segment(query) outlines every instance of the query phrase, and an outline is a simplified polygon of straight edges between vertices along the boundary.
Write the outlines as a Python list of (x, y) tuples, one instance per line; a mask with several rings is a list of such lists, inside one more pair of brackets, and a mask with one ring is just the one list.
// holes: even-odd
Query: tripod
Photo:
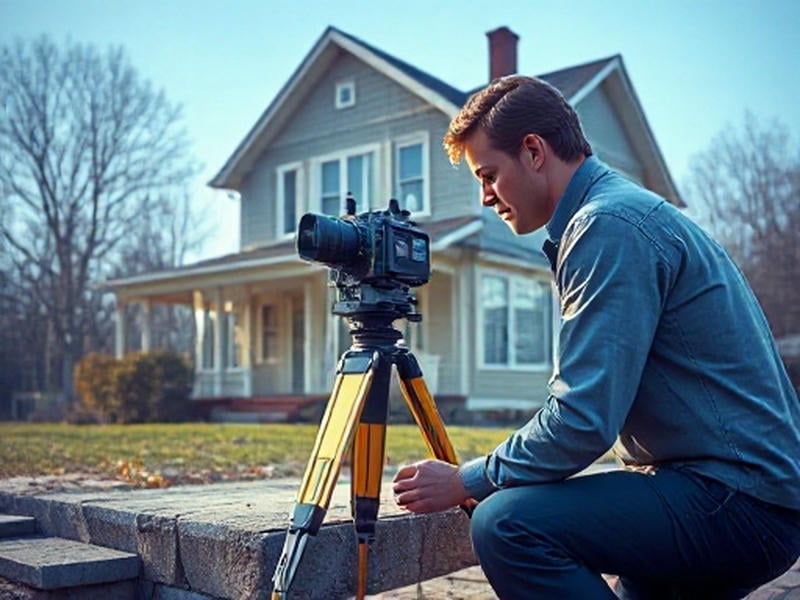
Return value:
[(366, 592), (368, 547), (374, 541), (384, 459), (385, 439), (392, 365), (396, 365), (403, 397), (418, 426), (431, 454), (438, 459), (457, 464), (456, 455), (426, 384), (416, 358), (400, 341), (403, 335), (391, 325), (396, 314), (357, 314), (350, 319), (351, 347), (340, 356), (335, 381), (297, 497), (282, 553), (274, 574), (272, 600), (285, 599), (310, 535), (316, 535), (327, 511), (345, 452), (352, 450), (351, 507), (357, 537), (358, 553), (357, 599), (364, 599)]

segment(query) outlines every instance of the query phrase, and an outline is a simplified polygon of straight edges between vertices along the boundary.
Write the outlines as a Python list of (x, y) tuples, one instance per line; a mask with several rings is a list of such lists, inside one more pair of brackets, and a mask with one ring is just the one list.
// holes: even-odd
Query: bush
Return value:
[(86, 409), (99, 411), (108, 420), (121, 423), (172, 422), (187, 419), (192, 379), (192, 367), (178, 354), (165, 351), (131, 354), (120, 360), (97, 354), (87, 355), (76, 367), (75, 376), (76, 388)]
[(115, 394), (116, 372), (120, 361), (110, 356), (98, 353), (89, 353), (75, 367), (73, 379), (75, 389), (81, 400), (82, 405), (88, 410), (98, 412), (108, 417), (114, 414), (116, 406)]

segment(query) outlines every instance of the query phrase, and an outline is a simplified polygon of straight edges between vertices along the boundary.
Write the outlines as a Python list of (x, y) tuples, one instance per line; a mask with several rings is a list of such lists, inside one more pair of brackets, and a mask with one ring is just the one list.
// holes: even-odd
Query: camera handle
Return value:
[[(418, 361), (408, 349), (398, 343), (402, 335), (388, 323), (364, 327), (362, 322), (352, 318), (352, 345), (340, 358), (333, 387), (298, 494), (282, 552), (273, 577), (272, 600), (286, 599), (309, 537), (316, 535), (325, 517), (345, 453), (352, 450), (351, 507), (356, 532), (358, 549), (357, 599), (362, 600), (366, 594), (368, 547), (374, 541), (385, 452), (385, 440), (392, 364), (396, 366), (402, 395), (433, 457), (457, 465), (457, 458), (433, 399), (425, 383)], [(464, 509), (469, 515), (472, 510), (464, 505)]]

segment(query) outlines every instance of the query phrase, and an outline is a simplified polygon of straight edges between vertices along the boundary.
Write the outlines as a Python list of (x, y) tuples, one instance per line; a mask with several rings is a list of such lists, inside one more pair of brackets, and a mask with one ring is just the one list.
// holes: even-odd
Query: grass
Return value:
[[(102, 477), (123, 479), (134, 485), (155, 487), (179, 483), (198, 483), (263, 477), (267, 475), (301, 475), (311, 452), (317, 429), (316, 425), (286, 424), (213, 424), (206, 423), (127, 425), (92, 425), (0, 423), (0, 478), (81, 473)], [(448, 433), (461, 461), (487, 453), (506, 438), (512, 429), (449, 427)], [(416, 425), (392, 425), (387, 428), (386, 455), (390, 467), (427, 457), (427, 449)]]

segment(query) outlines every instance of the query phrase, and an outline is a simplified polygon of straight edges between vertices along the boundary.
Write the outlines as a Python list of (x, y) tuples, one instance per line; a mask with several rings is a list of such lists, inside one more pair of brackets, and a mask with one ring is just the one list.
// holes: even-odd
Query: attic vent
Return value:
[(351, 80), (337, 83), (335, 93), (335, 105), (336, 109), (343, 109), (355, 105), (356, 98), (355, 95), (355, 82)]

